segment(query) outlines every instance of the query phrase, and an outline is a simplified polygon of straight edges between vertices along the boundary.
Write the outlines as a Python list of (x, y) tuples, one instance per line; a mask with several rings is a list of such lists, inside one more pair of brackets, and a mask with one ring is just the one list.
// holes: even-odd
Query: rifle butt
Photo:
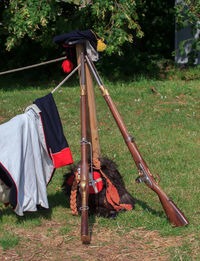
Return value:
[(161, 188), (155, 180), (148, 168), (148, 167), (144, 161), (138, 164), (138, 168), (140, 173), (140, 175), (137, 180), (140, 182), (144, 181), (145, 184), (155, 192), (158, 196), (169, 221), (172, 225), (174, 227), (180, 227), (189, 224), (188, 220), (187, 219), (181, 211), (175, 204), (167, 195)]
[(175, 203), (166, 196), (165, 198), (159, 195), (159, 198), (165, 212), (169, 221), (172, 225), (174, 227), (180, 227), (185, 226), (189, 224), (189, 222), (182, 212), (181, 211), (175, 204)]
[(89, 244), (90, 242), (90, 236), (88, 222), (88, 210), (82, 210), (81, 215), (81, 240), (83, 244)]
[(83, 180), (81, 182), (80, 186), (82, 197), (81, 215), (81, 237), (82, 243), (87, 244), (91, 243), (90, 242), (89, 224), (88, 219), (88, 209), (89, 209), (88, 205), (88, 201), (89, 189), (88, 185), (89, 183), (88, 178), (89, 178), (87, 175), (85, 181), (83, 176)]

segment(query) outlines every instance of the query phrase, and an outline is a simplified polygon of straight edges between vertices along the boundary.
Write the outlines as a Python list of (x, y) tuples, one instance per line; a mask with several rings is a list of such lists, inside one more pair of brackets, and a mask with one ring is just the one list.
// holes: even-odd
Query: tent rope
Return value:
[(66, 56), (62, 57), (55, 59), (44, 62), (39, 63), (27, 66), (14, 69), (2, 72), (0, 72), (0, 75), (2, 75), (6, 74), (20, 71), (33, 68), (44, 65), (60, 61), (66, 59)]

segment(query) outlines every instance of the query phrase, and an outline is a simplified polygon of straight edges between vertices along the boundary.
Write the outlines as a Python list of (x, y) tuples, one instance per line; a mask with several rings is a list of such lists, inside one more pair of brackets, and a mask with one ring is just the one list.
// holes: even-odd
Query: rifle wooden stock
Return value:
[(79, 45), (77, 45), (77, 57), (81, 58), (81, 178), (80, 187), (82, 199), (81, 214), (81, 239), (83, 243), (90, 243), (89, 223), (88, 222), (88, 212), (89, 206), (88, 208), (89, 187), (89, 173), (88, 169), (87, 150), (87, 146), (86, 121), (86, 94), (85, 73), (85, 69), (83, 51), (83, 47)]
[(186, 225), (189, 223), (187, 219), (179, 209), (158, 185), (154, 178), (150, 172), (148, 167), (146, 163), (142, 157), (135, 143), (133, 137), (129, 133), (118, 111), (107, 90), (103, 85), (99, 75), (98, 74), (94, 65), (86, 55), (86, 60), (95, 79), (112, 114), (120, 130), (125, 142), (129, 149), (131, 153), (135, 163), (139, 171), (139, 176), (137, 180), (139, 182), (144, 181), (147, 186), (153, 190), (157, 194), (169, 220), (172, 225), (177, 227)]
[[(144, 181), (147, 186), (151, 188), (154, 192), (156, 192), (159, 198), (165, 212), (170, 222), (173, 226), (178, 227), (186, 225), (189, 223), (187, 219), (177, 206), (174, 203), (158, 185), (157, 183), (150, 172), (147, 166), (141, 164), (140, 162), (138, 166), (139, 172), (140, 174), (138, 178), (138, 182), (140, 182)], [(144, 164), (146, 164), (145, 161)]]

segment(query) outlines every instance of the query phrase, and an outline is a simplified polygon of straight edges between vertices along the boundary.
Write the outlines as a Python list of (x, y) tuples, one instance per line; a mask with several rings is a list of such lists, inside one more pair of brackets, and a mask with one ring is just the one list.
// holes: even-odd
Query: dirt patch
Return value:
[(1, 115), (0, 118), (0, 124), (1, 124), (5, 121), (5, 117), (4, 119)]
[(104, 228), (100, 230), (97, 225), (93, 225), (91, 243), (88, 245), (82, 245), (80, 238), (80, 230), (79, 226), (75, 226), (71, 227), (71, 230), (64, 233), (62, 229), (66, 224), (53, 221), (43, 222), (42, 226), (32, 229), (16, 228), (14, 232), (16, 235), (20, 237), (20, 244), (14, 248), (7, 250), (0, 249), (0, 260), (4, 261), (11, 260), (22, 260), (27, 261), (31, 260), (35, 261), (44, 260), (64, 260), (88, 260), (92, 261), (105, 260), (105, 261), (120, 260), (126, 261), (133, 260), (158, 260), (160, 261), (169, 260), (169, 256), (167, 249), (172, 246), (177, 246), (181, 245), (182, 238), (180, 236), (174, 237), (160, 237), (156, 231), (146, 231), (142, 228), (136, 229), (129, 232), (122, 231), (118, 228), (114, 230)]

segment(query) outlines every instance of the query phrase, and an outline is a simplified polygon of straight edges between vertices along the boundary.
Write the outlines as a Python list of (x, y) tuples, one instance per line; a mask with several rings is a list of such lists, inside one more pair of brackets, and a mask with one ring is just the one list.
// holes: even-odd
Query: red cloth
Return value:
[[(103, 188), (103, 181), (101, 177), (101, 174), (97, 171), (93, 171), (93, 183), (95, 186), (96, 187), (96, 191), (95, 191), (91, 181), (90, 179), (89, 186), (89, 193), (91, 194), (95, 194), (100, 192)], [(76, 175), (73, 175), (67, 180), (67, 184), (70, 186), (72, 186), (75, 176), (79, 174), (79, 170), (74, 174)]]
[(73, 68), (73, 64), (70, 60), (66, 59), (68, 60), (64, 60), (62, 64), (63, 71), (67, 73), (71, 72)]
[(89, 193), (91, 194), (95, 194), (100, 192), (103, 188), (103, 181), (101, 177), (101, 174), (97, 171), (93, 171), (93, 181), (96, 188), (96, 192), (94, 189), (91, 183), (89, 186)]

